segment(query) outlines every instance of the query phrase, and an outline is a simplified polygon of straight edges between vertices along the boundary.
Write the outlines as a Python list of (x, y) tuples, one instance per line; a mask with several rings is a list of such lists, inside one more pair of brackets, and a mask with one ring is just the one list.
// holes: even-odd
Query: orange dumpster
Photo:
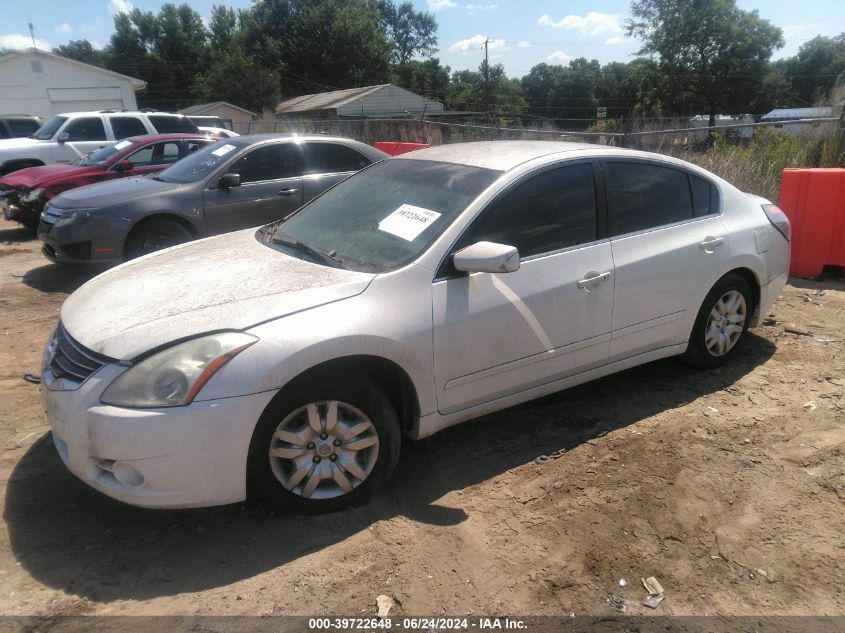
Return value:
[(430, 147), (430, 144), (406, 142), (376, 142), (374, 147), (392, 156), (394, 156), (416, 150)]
[(784, 169), (778, 207), (789, 217), (792, 233), (790, 274), (801, 277), (813, 277), (821, 274), (824, 266), (845, 266), (845, 169), (822, 168)]

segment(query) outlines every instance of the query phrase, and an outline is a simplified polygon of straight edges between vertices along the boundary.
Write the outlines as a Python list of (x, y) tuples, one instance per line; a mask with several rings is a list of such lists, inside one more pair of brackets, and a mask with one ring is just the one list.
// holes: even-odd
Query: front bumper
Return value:
[(119, 263), (123, 261), (123, 244), (131, 225), (130, 220), (115, 218), (68, 221), (51, 211), (49, 207), (40, 216), (41, 220), (38, 226), (38, 238), (43, 242), (42, 253), (50, 260), (57, 263), (81, 263), (86, 264)]
[(41, 370), (48, 378), (42, 388), (42, 398), (58, 453), (70, 471), (90, 486), (108, 496), (132, 505), (151, 508), (182, 508), (220, 505), (242, 501), (246, 496), (246, 464), (249, 445), (255, 424), (274, 393), (267, 392), (245, 396), (195, 402), (189, 406), (157, 409), (129, 409), (102, 404), (99, 399), (102, 392), (125, 368), (107, 364), (73, 390), (57, 390), (58, 383), (49, 380), (50, 370), (45, 364)]

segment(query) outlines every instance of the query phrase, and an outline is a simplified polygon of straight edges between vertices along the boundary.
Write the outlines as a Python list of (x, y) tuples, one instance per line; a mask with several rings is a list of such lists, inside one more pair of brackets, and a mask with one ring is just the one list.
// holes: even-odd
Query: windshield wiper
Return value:
[(317, 258), (322, 262), (333, 267), (343, 267), (342, 263), (339, 259), (335, 257), (335, 251), (326, 252), (307, 244), (287, 235), (280, 235), (273, 238), (273, 243), (286, 245)]

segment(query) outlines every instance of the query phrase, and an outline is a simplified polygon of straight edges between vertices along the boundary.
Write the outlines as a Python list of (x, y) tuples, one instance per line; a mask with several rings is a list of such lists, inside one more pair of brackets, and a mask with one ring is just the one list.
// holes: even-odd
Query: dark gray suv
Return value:
[(389, 156), (375, 148), (350, 139), (318, 136), (272, 135), (252, 135), (229, 138), (199, 150), (151, 178), (129, 178), (86, 186), (63, 193), (52, 199), (42, 214), (38, 232), (45, 256), (54, 262), (115, 263), (194, 239), (264, 224), (280, 219), (349, 175)]

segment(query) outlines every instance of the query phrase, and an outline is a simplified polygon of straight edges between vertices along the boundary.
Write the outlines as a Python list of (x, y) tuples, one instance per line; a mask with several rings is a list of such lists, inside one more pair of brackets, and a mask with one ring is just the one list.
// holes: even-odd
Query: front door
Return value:
[[(209, 182), (203, 196), (205, 222), (208, 235), (212, 235), (266, 224), (282, 218), (300, 207), (303, 202), (302, 155), (300, 146), (293, 142), (265, 144), (250, 150), (220, 170)], [(219, 177), (225, 173), (238, 173), (241, 178), (241, 186), (221, 189), (217, 184)]]
[(51, 151), (55, 162), (62, 163), (69, 163), (87, 154), (112, 143), (107, 138), (102, 119), (98, 116), (74, 118), (66, 123), (59, 135), (65, 139), (61, 142), (57, 142)]
[(521, 180), (483, 212), (457, 244), (454, 250), (479, 241), (490, 241), (518, 247), (522, 265), (517, 272), (458, 274), (448, 260), (433, 283), (434, 355), (438, 407), (441, 413), (450, 413), (560, 379), (603, 364), (607, 360), (613, 304), (613, 265), (610, 242), (603, 236), (592, 162), (583, 162), (550, 168)]

